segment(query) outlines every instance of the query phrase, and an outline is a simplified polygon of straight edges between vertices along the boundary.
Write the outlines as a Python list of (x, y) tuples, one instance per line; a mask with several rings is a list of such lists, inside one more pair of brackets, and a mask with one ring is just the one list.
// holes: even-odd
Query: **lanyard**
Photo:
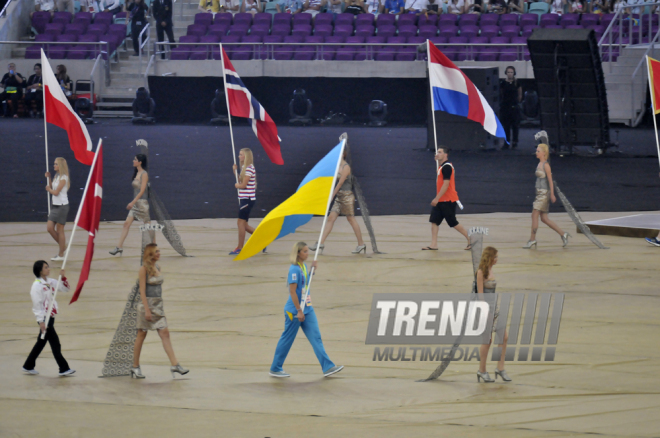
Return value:
[(308, 276), (307, 269), (304, 263), (299, 263), (299, 267), (301, 268), (304, 278), (305, 281), (304, 286), (308, 285), (307, 284), (307, 278)]

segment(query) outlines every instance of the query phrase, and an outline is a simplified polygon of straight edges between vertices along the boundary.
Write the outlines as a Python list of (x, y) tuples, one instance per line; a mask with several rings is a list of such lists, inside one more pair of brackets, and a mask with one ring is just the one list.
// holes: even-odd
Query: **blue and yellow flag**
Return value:
[(268, 214), (261, 222), (255, 230), (240, 253), (234, 260), (244, 260), (258, 253), (275, 240), (295, 232), (297, 228), (309, 222), (314, 215), (326, 216), (329, 205), (329, 198), (334, 187), (336, 172), (343, 153), (345, 141), (343, 140), (335, 147), (320, 161), (314, 167), (303, 180), (294, 194)]

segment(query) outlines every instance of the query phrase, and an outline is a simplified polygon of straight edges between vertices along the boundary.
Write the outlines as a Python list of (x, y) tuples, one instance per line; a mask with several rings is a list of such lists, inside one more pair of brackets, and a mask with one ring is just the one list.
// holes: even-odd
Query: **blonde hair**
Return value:
[(293, 245), (292, 250), (290, 254), (290, 262), (293, 266), (299, 263), (299, 253), (308, 245), (304, 242), (300, 241)]
[(241, 182), (242, 182), (245, 177), (247, 167), (254, 164), (253, 155), (252, 150), (248, 148), (244, 148), (239, 151), (243, 152), (245, 157), (243, 165), (241, 168), (240, 176), (239, 178)]
[(54, 162), (58, 165), (59, 169), (56, 175), (59, 174), (61, 178), (62, 175), (66, 175), (67, 179), (67, 189), (71, 188), (70, 187), (70, 179), (68, 166), (66, 160), (62, 157), (57, 157)]
[(483, 251), (479, 265), (479, 270), (481, 270), (483, 274), (484, 281), (487, 280), (490, 274), (490, 270), (499, 251), (493, 247), (487, 246)]
[(545, 161), (549, 161), (550, 158), (549, 153), (549, 148), (547, 144), (542, 143), (537, 146), (537, 147), (541, 149), (545, 155)]
[(157, 244), (153, 243), (150, 243), (145, 246), (142, 263), (146, 270), (148, 276), (154, 275), (156, 271), (155, 268), (155, 264), (152, 260), (154, 256), (157, 249)]

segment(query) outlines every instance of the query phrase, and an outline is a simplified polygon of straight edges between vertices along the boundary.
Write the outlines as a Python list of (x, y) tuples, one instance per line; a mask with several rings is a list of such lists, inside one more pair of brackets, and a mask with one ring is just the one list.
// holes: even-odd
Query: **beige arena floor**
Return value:
[[(373, 362), (373, 346), (364, 343), (373, 292), (414, 292), (469, 293), (473, 269), (462, 236), (442, 225), (439, 252), (419, 251), (429, 243), (430, 228), (426, 216), (386, 216), (373, 219), (382, 255), (351, 255), (355, 242), (346, 220), (340, 219), (326, 246), (312, 290), (324, 343), (332, 360), (347, 367), (333, 378), (324, 378), (311, 348), (301, 332), (284, 366), (292, 378), (275, 380), (267, 374), (283, 324), (282, 309), (288, 294), (284, 287), (288, 253), (294, 240), (315, 241), (322, 221), (315, 219), (296, 233), (270, 245), (269, 254), (234, 263), (227, 254), (236, 244), (235, 220), (192, 220), (175, 222), (192, 258), (179, 257), (167, 244), (162, 245), (165, 307), (175, 350), (180, 362), (191, 370), (187, 376), (172, 380), (158, 336), (152, 332), (146, 340), (141, 362), (147, 380), (137, 381), (126, 377), (100, 378), (103, 361), (139, 267), (139, 231), (133, 227), (122, 258), (108, 255), (119, 234), (121, 223), (102, 223), (92, 273), (79, 302), (68, 307), (68, 297), (61, 296), (57, 326), (66, 358), (77, 371), (74, 377), (60, 379), (48, 346), (37, 363), (40, 376), (24, 376), (20, 368), (36, 338), (37, 328), (30, 309), (31, 266), (35, 259), (49, 258), (57, 251), (43, 224), (0, 223), (0, 438), (45, 436), (62, 437), (372, 437), (454, 436), (469, 437), (559, 437), (588, 435), (652, 437), (660, 435), (660, 378), (658, 261), (660, 248), (651, 247), (639, 239), (601, 236), (609, 250), (599, 250), (577, 232), (565, 214), (553, 214), (554, 219), (574, 236), (566, 250), (555, 233), (541, 225), (538, 250), (521, 250), (529, 235), (529, 214), (489, 214), (458, 217), (465, 226), (484, 226), (491, 230), (484, 243), (499, 248), (498, 292), (566, 292), (566, 298), (555, 362), (511, 362), (506, 366), (513, 383), (476, 384), (476, 362), (453, 362), (440, 380), (428, 383), (414, 382), (429, 375), (437, 362)], [(67, 269), (75, 285), (84, 254), (85, 232), (78, 233)], [(604, 219), (633, 213), (583, 213), (584, 220)], [(488, 363), (491, 376), (496, 364)]]

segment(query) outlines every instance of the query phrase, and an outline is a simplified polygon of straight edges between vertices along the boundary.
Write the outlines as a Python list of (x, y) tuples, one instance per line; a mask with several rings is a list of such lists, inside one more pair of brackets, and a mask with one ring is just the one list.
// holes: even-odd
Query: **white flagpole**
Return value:
[(658, 135), (658, 129), (656, 119), (656, 104), (654, 100), (654, 90), (652, 84), (652, 77), (649, 59), (648, 55), (646, 56), (647, 64), (647, 73), (651, 98), (652, 104), (652, 116), (654, 124), (654, 129), (656, 141), (656, 145), (658, 150), (658, 155), (659, 163), (660, 165), (660, 143)]
[[(433, 121), (433, 128), (435, 147), (435, 151), (437, 155), (438, 147), (435, 116), (435, 112), (433, 94), (433, 88), (431, 83), (430, 54), (430, 43), (428, 38), (426, 42), (427, 44), (427, 69), (429, 76), (430, 98), (431, 100), (432, 112), (431, 116)], [(436, 167), (439, 168), (439, 164), (436, 160)]]
[[(318, 242), (320, 242), (323, 235), (324, 229), (327, 221), (328, 211), (330, 207), (332, 200), (332, 195), (334, 191), (335, 184), (337, 183), (337, 174), (339, 170), (340, 165), (343, 158), (343, 153), (346, 143), (346, 138), (342, 139), (342, 144), (338, 160), (335, 171), (333, 177), (333, 183), (330, 190), (327, 203), (326, 210), (323, 221)], [(307, 287), (302, 295), (300, 305), (302, 313), (304, 311), (306, 299), (309, 293), (312, 281), (315, 268), (312, 267), (309, 280)], [(320, 243), (316, 249), (314, 259), (316, 261), (319, 253)]]
[[(42, 81), (43, 103), (44, 120), (45, 140), (45, 145), (46, 167), (46, 171), (49, 172), (49, 163), (48, 144), (47, 127), (46, 98), (45, 87), (43, 83), (43, 72), (42, 74)], [(47, 192), (47, 197), (48, 213), (50, 216), (50, 194), (51, 193)], [(44, 52), (42, 47), (41, 51), (42, 53), (42, 59), (47, 59)], [(47, 179), (47, 185), (48, 183), (48, 177)], [(52, 181), (52, 177), (50, 180)]]
[[(93, 172), (95, 168), (95, 164), (98, 156), (98, 152), (103, 141), (100, 138), (99, 141), (93, 162), (91, 166), (90, 170), (83, 194), (81, 202), (78, 209), (71, 234), (62, 265), (61, 270), (65, 269), (66, 264), (71, 246), (79, 220), (89, 186), (90, 180)], [(49, 304), (45, 322), (46, 331), (47, 331), (49, 322), (56, 297), (58, 291), (61, 283), (62, 275), (60, 273), (56, 287)], [(46, 332), (41, 333), (41, 339), (45, 339)]]
[[(224, 66), (224, 58), (222, 46), (222, 43), (219, 43), (220, 49), (220, 56), (221, 60), (223, 81), (224, 87), (224, 91), (228, 113), (228, 118), (230, 130), (231, 143), (232, 147), (232, 153), (234, 165), (236, 165), (236, 156), (234, 143), (233, 132), (231, 117), (231, 111), (228, 98), (226, 79), (226, 74)], [(238, 173), (236, 170), (235, 173), (236, 183), (238, 183)], [(239, 206), (240, 204), (240, 198), (239, 200)], [(238, 195), (238, 188), (237, 193)]]

